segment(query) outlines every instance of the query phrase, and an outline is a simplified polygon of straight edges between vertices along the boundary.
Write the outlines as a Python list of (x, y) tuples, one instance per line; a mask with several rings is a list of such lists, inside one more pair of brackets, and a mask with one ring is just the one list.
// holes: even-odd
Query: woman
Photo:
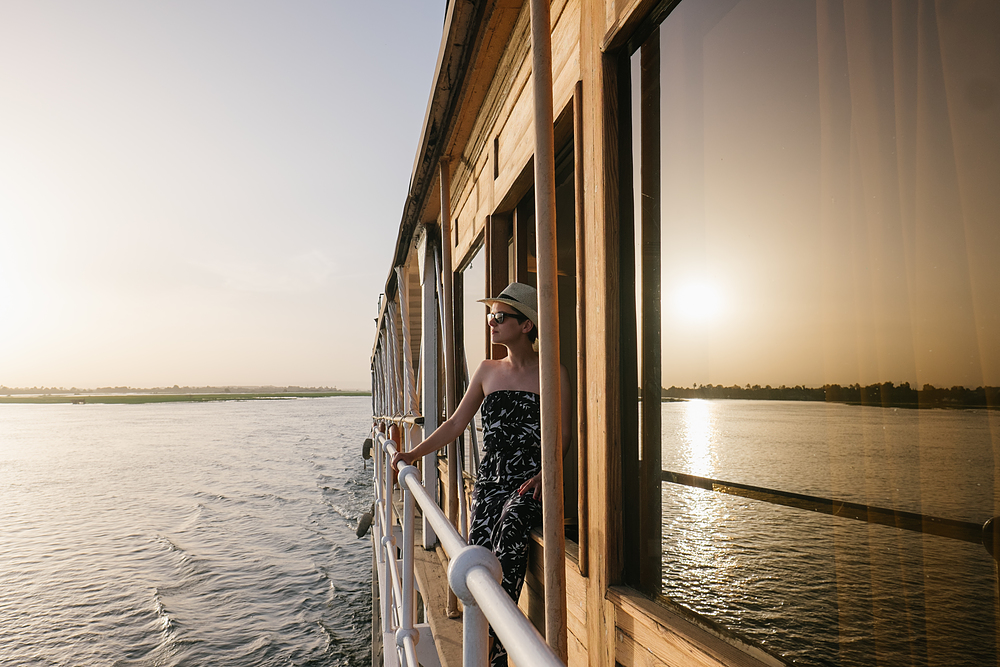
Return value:
[[(519, 597), (527, 564), (527, 551), (530, 529), (541, 524), (541, 451), (539, 359), (537, 349), (537, 292), (533, 287), (516, 282), (508, 285), (498, 297), (480, 300), (490, 306), (488, 318), (492, 343), (506, 346), (507, 356), (501, 359), (483, 361), (473, 375), (468, 388), (454, 414), (414, 448), (394, 455), (392, 466), (397, 470), (400, 462), (408, 464), (441, 448), (461, 435), (481, 405), (485, 454), (480, 465), (473, 495), (469, 544), (486, 546), (497, 556), (503, 571), (503, 587), (516, 603)], [(561, 366), (562, 449), (564, 456), (570, 444), (570, 396), (568, 372)], [(502, 667), (507, 664), (506, 650), (495, 637), (490, 652), (491, 666)]]

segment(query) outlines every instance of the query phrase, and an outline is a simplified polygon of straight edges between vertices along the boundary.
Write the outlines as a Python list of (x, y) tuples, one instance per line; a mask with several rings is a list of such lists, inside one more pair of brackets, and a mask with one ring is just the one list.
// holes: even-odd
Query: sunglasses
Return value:
[(498, 324), (502, 324), (508, 317), (516, 319), (519, 322), (524, 322), (527, 318), (526, 316), (512, 313), (502, 312), (491, 313), (491, 312), (487, 314), (487, 319), (488, 323), (496, 322)]

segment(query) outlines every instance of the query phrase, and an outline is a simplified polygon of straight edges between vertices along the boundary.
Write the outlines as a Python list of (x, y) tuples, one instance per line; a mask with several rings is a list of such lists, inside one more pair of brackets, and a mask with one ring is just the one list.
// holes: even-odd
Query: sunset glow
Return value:
[(678, 286), (673, 292), (669, 312), (675, 317), (686, 324), (699, 325), (709, 324), (717, 321), (723, 315), (725, 304), (721, 290), (712, 284), (703, 282), (692, 282)]

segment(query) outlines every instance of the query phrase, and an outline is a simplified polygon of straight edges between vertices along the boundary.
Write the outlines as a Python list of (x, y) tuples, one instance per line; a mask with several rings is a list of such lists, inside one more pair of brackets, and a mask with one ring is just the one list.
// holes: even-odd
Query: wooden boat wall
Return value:
[[(660, 464), (659, 415), (639, 408), (661, 401), (660, 265), (641, 258), (660, 251), (660, 75), (669, 62), (660, 52), (658, 26), (678, 7), (697, 0), (585, 0), (448, 2), (437, 69), (380, 309), (372, 356), (374, 430), (403, 450), (414, 445), (453, 410), (476, 359), (503, 354), (501, 346), (488, 347), (482, 309), (471, 313), (471, 300), (496, 295), (513, 280), (539, 286), (541, 307), (556, 316), (540, 322), (543, 364), (562, 363), (570, 372), (575, 407), (572, 448), (557, 474), (562, 490), (559, 524), (534, 533), (528, 575), (519, 606), (567, 665), (784, 665), (764, 648), (660, 595), (660, 489), (666, 478)], [(422, 464), (423, 480), (454, 523), (467, 516), (476, 458), (476, 433), (474, 428), (455, 447)], [(535, 72), (540, 50), (531, 20), (547, 17), (551, 117), (539, 110)], [(766, 501), (827, 511), (830, 499), (780, 499)], [(947, 528), (971, 542), (982, 526), (970, 523)], [(849, 0), (818, 2), (816, 12), (842, 13)], [(446, 640), (437, 646), (441, 665), (458, 660)], [(762, 498), (772, 490), (731, 488), (727, 492)], [(712, 480), (691, 479), (677, 482), (719, 490)], [(440, 550), (439, 577), (423, 586), (446, 586)], [(442, 593), (424, 588), (422, 600), (443, 600)], [(872, 521), (878, 508), (861, 507), (856, 513)], [(550, 156), (537, 160), (547, 130)], [(425, 523), (426, 546), (433, 555), (433, 533)], [(714, 3), (725, 14), (740, 0)], [(995, 44), (984, 56), (988, 64), (997, 61)], [(449, 615), (425, 604), (427, 617)], [(997, 21), (993, 10), (983, 10), (991, 26)], [(633, 189), (645, 197), (636, 205)]]

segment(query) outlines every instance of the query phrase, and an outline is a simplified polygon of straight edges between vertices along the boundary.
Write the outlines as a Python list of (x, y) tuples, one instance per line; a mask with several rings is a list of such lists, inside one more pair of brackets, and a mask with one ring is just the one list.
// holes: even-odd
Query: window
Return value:
[[(486, 297), (486, 272), (483, 248), (480, 247), (461, 271), (456, 274), (456, 282), (461, 284), (460, 296), (462, 308), (462, 340), (463, 344), (460, 348), (459, 373), (462, 379), (459, 396), (464, 395), (472, 375), (486, 357), (488, 344), (486, 314), (488, 308), (478, 301)], [(463, 438), (462, 448), (463, 466), (467, 473), (475, 477), (482, 454), (482, 424), (479, 412), (467, 429)]]
[[(623, 309), (636, 353), (623, 364), (625, 431), (629, 442), (623, 463), (626, 499), (627, 579), (632, 585), (695, 610), (787, 657), (823, 664), (983, 664), (997, 661), (995, 562), (980, 544), (897, 527), (911, 513), (977, 526), (1000, 512), (995, 451), (1000, 451), (1000, 413), (994, 411), (1000, 379), (1000, 187), (1000, 8), (978, 0), (887, 2), (848, 0), (682, 0), (658, 24), (647, 27), (631, 58), (631, 126), (633, 215), (622, 235), (623, 271), (634, 267), (635, 291), (623, 295)], [(788, 507), (723, 482), (889, 510), (892, 526)]]

